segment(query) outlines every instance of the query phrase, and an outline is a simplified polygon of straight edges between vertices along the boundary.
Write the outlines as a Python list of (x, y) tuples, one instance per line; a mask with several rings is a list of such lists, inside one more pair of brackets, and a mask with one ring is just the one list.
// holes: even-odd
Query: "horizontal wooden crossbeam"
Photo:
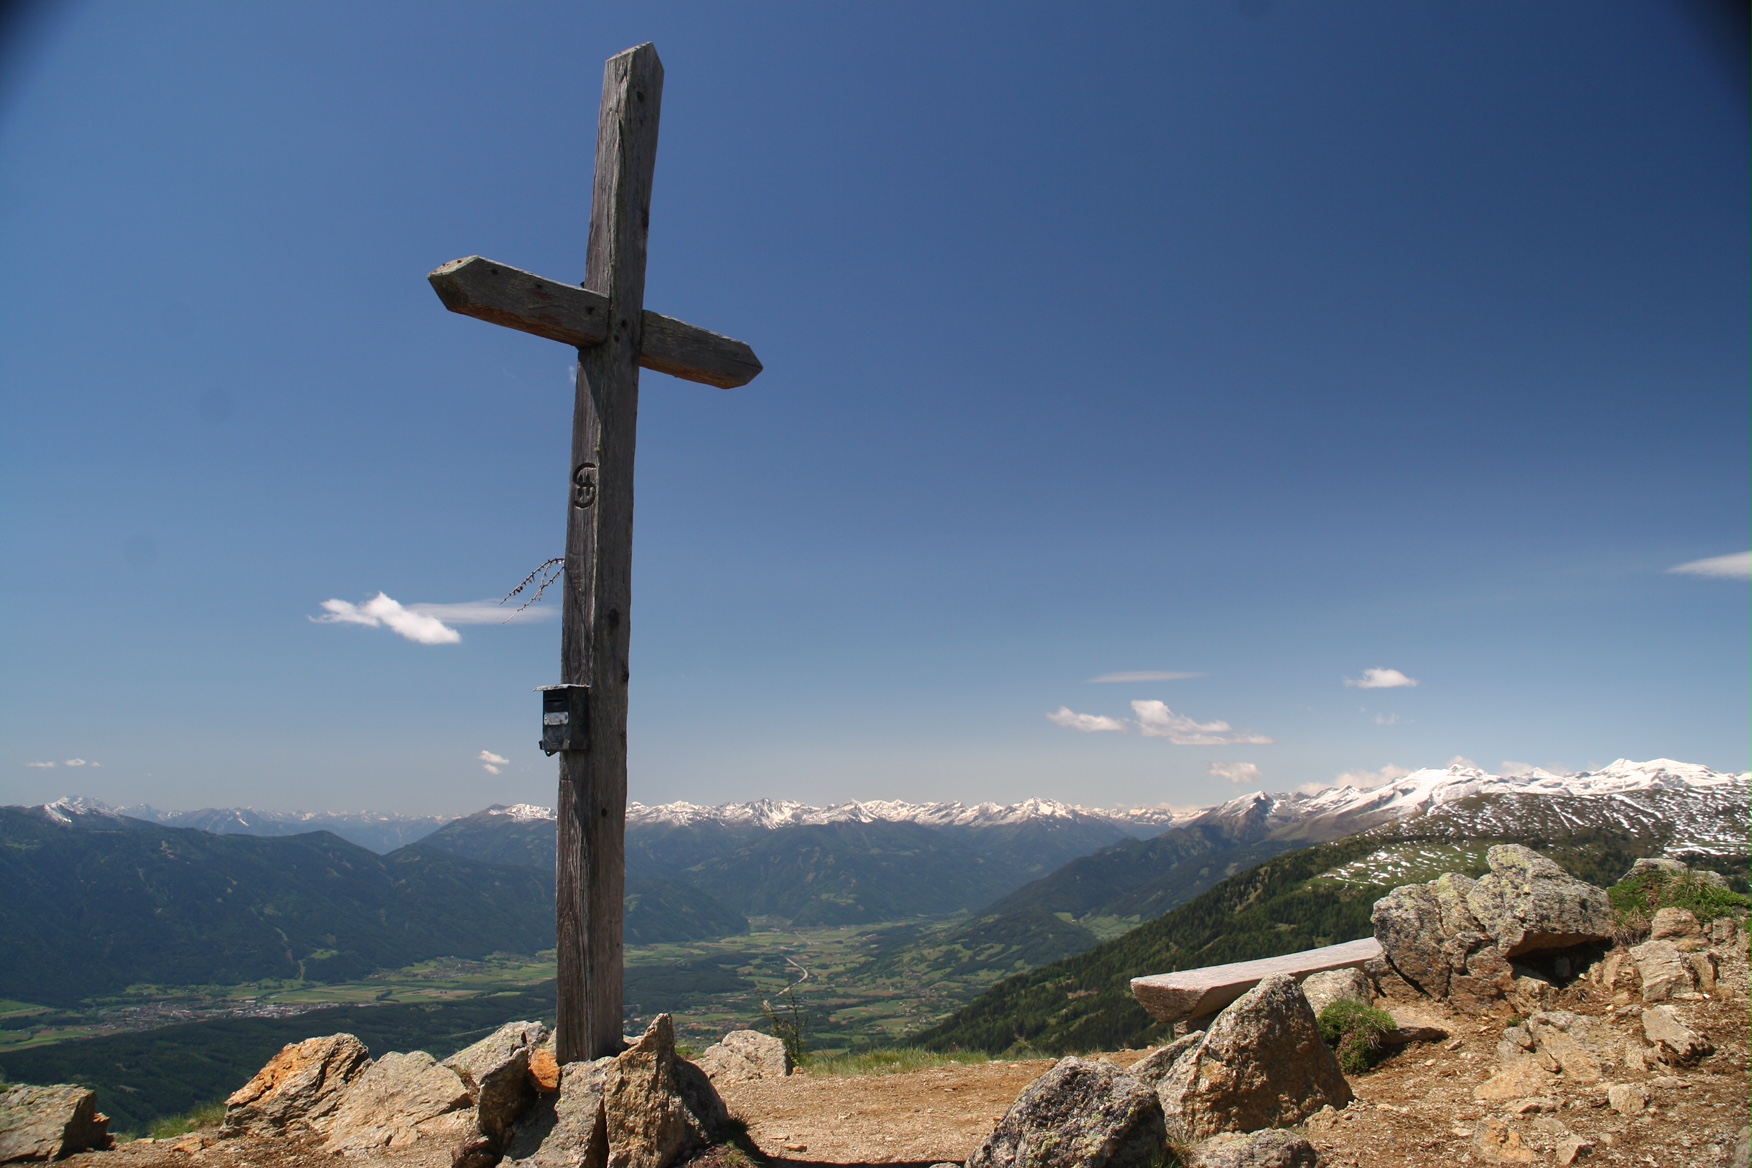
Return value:
[[(448, 310), (581, 348), (599, 345), (606, 339), (609, 298), (581, 287), (560, 283), (476, 255), (448, 263), (431, 272), (427, 278)], [(725, 389), (746, 385), (764, 368), (748, 344), (648, 310), (642, 313), (641, 367)]]

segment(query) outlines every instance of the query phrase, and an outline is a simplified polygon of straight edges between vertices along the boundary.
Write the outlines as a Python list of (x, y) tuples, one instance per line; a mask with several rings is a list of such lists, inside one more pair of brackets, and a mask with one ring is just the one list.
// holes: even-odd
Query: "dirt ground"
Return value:
[[(1588, 1144), (1577, 1165), (1651, 1165), (1655, 1168), (1717, 1168), (1748, 1123), (1749, 1074), (1747, 968), (1743, 950), (1730, 955), (1712, 998), (1674, 1003), (1683, 1021), (1714, 1041), (1716, 1052), (1689, 1069), (1623, 1076), (1648, 1088), (1652, 1106), (1640, 1114), (1626, 1116), (1606, 1106), (1610, 1076), (1598, 1084), (1548, 1087), (1540, 1097), (1497, 1103), (1476, 1102), (1472, 1091), (1497, 1071), (1502, 1022), (1457, 1017), (1427, 1005), (1422, 1011), (1449, 1030), (1450, 1039), (1407, 1047), (1374, 1070), (1351, 1078), (1357, 1099), (1344, 1110), (1317, 1116), (1302, 1129), (1319, 1150), (1324, 1168), (1422, 1168), (1509, 1163), (1558, 1164), (1563, 1141), (1577, 1136)], [(921, 1165), (966, 1159), (1025, 1086), (1053, 1064), (1044, 1060), (946, 1066), (897, 1074), (838, 1077), (807, 1075), (722, 1086), (725, 1102), (747, 1126), (751, 1149), (776, 1168), (836, 1165)], [(69, 1168), (337, 1168), (362, 1161), (330, 1154), (301, 1140), (216, 1140), (210, 1132), (174, 1141), (138, 1141), (109, 1152), (73, 1156)], [(1557, 1005), (1576, 1012), (1608, 1016), (1628, 1037), (1640, 1028), (1640, 1006), (1614, 1006), (1595, 988), (1578, 982)], [(448, 1149), (419, 1147), (368, 1158), (369, 1168), (449, 1168)], [(698, 1166), (747, 1164), (746, 1158), (721, 1151), (702, 1157)], [(1125, 1067), (1144, 1052), (1123, 1052), (1105, 1056)]]

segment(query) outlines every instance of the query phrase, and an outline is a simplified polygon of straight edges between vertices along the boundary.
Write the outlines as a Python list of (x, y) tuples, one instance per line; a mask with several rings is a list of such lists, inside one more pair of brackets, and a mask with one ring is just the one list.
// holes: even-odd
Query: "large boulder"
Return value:
[(524, 1021), (506, 1024), (492, 1034), (444, 1060), (444, 1066), (457, 1074), (468, 1090), (475, 1105), (477, 1126), (483, 1136), (497, 1144), (502, 1141), (511, 1124), (535, 1102), (536, 1084), (530, 1073), (531, 1057), (549, 1036), (547, 1028), (539, 1022)]
[(1162, 1160), (1167, 1142), (1157, 1094), (1151, 1087), (1109, 1063), (1066, 1057), (1025, 1089), (989, 1136), (966, 1162), (966, 1168), (1152, 1168)]
[(697, 1061), (697, 1065), (714, 1081), (729, 1082), (786, 1077), (793, 1071), (793, 1061), (783, 1041), (776, 1037), (747, 1029), (728, 1032), (721, 1041), (708, 1048)]
[(1494, 939), (1502, 956), (1510, 958), (1539, 950), (1564, 948), (1609, 940), (1612, 928), (1611, 904), (1605, 891), (1574, 877), (1552, 861), (1522, 845), (1509, 844), (1490, 847), (1486, 858), (1491, 870), (1466, 892), (1466, 904), (1475, 918)]
[[(1610, 937), (1611, 907), (1605, 891), (1572, 877), (1555, 863), (1520, 845), (1498, 845), (1486, 853), (1492, 871), (1477, 881), (1452, 872), (1426, 884), (1397, 887), (1375, 903), (1371, 918), (1388, 966), (1419, 992), (1476, 1008), (1508, 997), (1536, 1009), (1553, 991), (1542, 979), (1520, 976), (1510, 960), (1527, 954), (1601, 942)], [(1571, 955), (1559, 953), (1550, 958), (1558, 974), (1566, 977)]]
[(108, 1118), (96, 1110), (96, 1092), (80, 1086), (63, 1084), (44, 1086), (19, 1085), (0, 1093), (0, 1164), (22, 1161), (50, 1161), (88, 1150), (107, 1150), (115, 1143), (107, 1131)]
[(353, 1035), (342, 1033), (286, 1045), (246, 1085), (228, 1097), (223, 1125), (225, 1134), (275, 1136), (298, 1124), (313, 1126), (335, 1111), (347, 1087), (371, 1064), (367, 1047)]
[(1177, 1060), (1156, 1086), (1169, 1133), (1181, 1140), (1200, 1140), (1227, 1131), (1252, 1131), (1297, 1123), (1328, 1105), (1341, 1109), (1353, 1095), (1332, 1051), (1322, 1041), (1316, 1019), (1300, 987), (1287, 975), (1268, 977), (1220, 1013), (1200, 1042)]
[(465, 1136), (470, 1129), (471, 1092), (460, 1075), (422, 1050), (406, 1053), (388, 1053), (369, 1066), (347, 1089), (333, 1113), (315, 1124), (326, 1135), (324, 1149), (337, 1153), (366, 1153), (409, 1145), (424, 1137), (446, 1138)]

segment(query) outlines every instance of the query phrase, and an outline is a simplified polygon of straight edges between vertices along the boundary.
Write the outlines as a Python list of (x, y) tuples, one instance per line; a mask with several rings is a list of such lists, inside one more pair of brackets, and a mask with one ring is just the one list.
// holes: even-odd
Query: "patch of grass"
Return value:
[(809, 1074), (842, 1077), (876, 1074), (891, 1074), (952, 1065), (973, 1065), (990, 1061), (989, 1055), (978, 1052), (937, 1052), (915, 1047), (867, 1049), (854, 1053), (815, 1056), (806, 1063)]
[(225, 1106), (223, 1102), (212, 1102), (198, 1107), (184, 1116), (159, 1119), (151, 1124), (150, 1135), (155, 1139), (172, 1138), (188, 1134), (201, 1129), (217, 1126), (224, 1118)]
[(1615, 939), (1625, 943), (1635, 943), (1647, 938), (1652, 917), (1662, 908), (1673, 907), (1688, 909), (1704, 924), (1725, 916), (1745, 915), (1752, 900), (1747, 895), (1733, 892), (1696, 872), (1678, 874), (1652, 870), (1619, 882), (1607, 890), (1614, 912)]
[(1393, 1018), (1385, 1012), (1352, 1000), (1340, 999), (1323, 1009), (1318, 1018), (1323, 1040), (1334, 1049), (1341, 1067), (1348, 1074), (1362, 1073), (1376, 1065), (1386, 1053), (1385, 1035), (1396, 1028)]

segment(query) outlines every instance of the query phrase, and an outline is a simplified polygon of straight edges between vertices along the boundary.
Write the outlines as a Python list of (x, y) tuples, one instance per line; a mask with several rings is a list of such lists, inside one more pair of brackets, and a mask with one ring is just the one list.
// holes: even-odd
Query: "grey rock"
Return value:
[[(332, 1114), (317, 1125), (325, 1135), (324, 1147), (331, 1152), (364, 1153), (387, 1147), (398, 1148), (412, 1144), (423, 1135), (459, 1135), (468, 1131), (471, 1093), (459, 1073), (421, 1050), (407, 1053), (390, 1053), (377, 1060), (349, 1086)], [(441, 1117), (450, 1117), (443, 1125), (430, 1124)]]
[(1308, 1140), (1292, 1132), (1274, 1129), (1247, 1133), (1224, 1133), (1195, 1145), (1186, 1161), (1188, 1168), (1318, 1168), (1319, 1158), (1316, 1150)]
[(507, 1139), (504, 1162), (508, 1168), (605, 1168), (608, 1151), (604, 1090), (612, 1056), (590, 1062), (577, 1062), (564, 1065), (558, 1095), (545, 1098), (515, 1124)]
[(1689, 867), (1683, 862), (1664, 857), (1649, 857), (1636, 859), (1630, 869), (1619, 878), (1620, 882), (1653, 872), (1659, 872), (1672, 876), (1683, 876), (1689, 871)]
[(1467, 905), (1504, 957), (1607, 940), (1611, 933), (1611, 906), (1605, 891), (1571, 876), (1557, 864), (1522, 845), (1495, 845), (1486, 852), (1491, 871), (1476, 882), (1466, 895)]
[(1647, 1106), (1649, 1099), (1647, 1088), (1640, 1084), (1630, 1083), (1619, 1083), (1608, 1086), (1608, 1104), (1613, 1110), (1626, 1115), (1640, 1114)]
[(1642, 1024), (1645, 1037), (1650, 1044), (1656, 1047), (1661, 1061), (1674, 1066), (1688, 1066), (1714, 1051), (1708, 1039), (1692, 1030), (1681, 1021), (1672, 1007), (1663, 1005), (1645, 1009), (1642, 1013)]
[(1326, 971), (1310, 975), (1302, 981), (1302, 989), (1316, 1017), (1329, 1005), (1336, 1001), (1347, 1000), (1370, 1006), (1373, 1000), (1372, 987), (1367, 977), (1361, 970), (1355, 968)]
[(44, 1086), (19, 1085), (0, 1093), (0, 1164), (24, 1161), (44, 1161), (60, 1159), (79, 1152), (110, 1149), (114, 1142), (107, 1129), (108, 1118), (96, 1110), (96, 1092), (76, 1085), (60, 1084)]
[(697, 1065), (712, 1079), (727, 1082), (779, 1078), (789, 1075), (793, 1069), (793, 1062), (781, 1039), (753, 1030), (738, 1030), (727, 1033), (721, 1041), (708, 1048), (697, 1061)]
[(348, 1087), (371, 1064), (367, 1048), (354, 1035), (343, 1033), (306, 1040), (285, 1046), (244, 1086), (228, 1098), (222, 1130), (231, 1135), (273, 1136), (285, 1132), (290, 1126), (315, 1126), (335, 1110)]
[(1644, 1002), (1661, 1002), (1669, 1000), (1677, 994), (1696, 991), (1699, 983), (1698, 968), (1672, 940), (1649, 940), (1629, 950), (1641, 984), (1641, 997)]
[(446, 1059), (443, 1065), (457, 1073), (468, 1089), (476, 1108), (476, 1123), (481, 1134), (494, 1141), (501, 1141), (510, 1127), (535, 1101), (536, 1091), (529, 1075), (530, 1056), (550, 1036), (547, 1028), (539, 1022), (524, 1021), (506, 1024), (492, 1034)]
[(1127, 1069), (1127, 1075), (1153, 1087), (1169, 1074), (1177, 1061), (1196, 1047), (1204, 1037), (1204, 1031), (1194, 1031), (1154, 1050)]
[(1375, 902), (1371, 916), (1375, 936), (1393, 970), (1423, 992), (1439, 999), (1447, 996), (1452, 970), (1449, 954), (1444, 950), (1439, 906), (1428, 884), (1399, 886)]
[(1650, 923), (1650, 940), (1681, 938), (1695, 936), (1702, 933), (1702, 927), (1694, 913), (1687, 909), (1675, 907), (1666, 907), (1657, 911)]
[(1025, 1089), (989, 1136), (966, 1162), (966, 1168), (1152, 1168), (1163, 1156), (1166, 1137), (1156, 1091), (1109, 1063), (1066, 1057)]
[(1342, 1109), (1353, 1095), (1332, 1051), (1322, 1042), (1315, 1017), (1300, 987), (1288, 976), (1269, 977), (1222, 1012), (1196, 1047), (1178, 1059), (1156, 1087), (1169, 1133), (1182, 1140), (1200, 1140), (1227, 1131), (1251, 1131), (1297, 1123), (1328, 1105)]
[(1743, 1129), (1724, 1162), (1728, 1168), (1752, 1168), (1752, 1125)]

